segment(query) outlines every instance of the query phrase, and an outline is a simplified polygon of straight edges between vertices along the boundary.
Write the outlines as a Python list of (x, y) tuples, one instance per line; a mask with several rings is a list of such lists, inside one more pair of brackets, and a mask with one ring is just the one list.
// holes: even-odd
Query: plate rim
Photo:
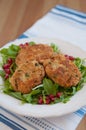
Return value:
[[(20, 115), (26, 115), (26, 116), (28, 115), (28, 116), (34, 116), (34, 117), (57, 117), (57, 116), (62, 116), (62, 115), (69, 114), (69, 113), (73, 112), (81, 108), (80, 107), (83, 107), (84, 105), (86, 105), (84, 102), (82, 105), (76, 105), (76, 107), (74, 107), (75, 108), (69, 111), (65, 111), (65, 113), (63, 112), (59, 114), (59, 113), (56, 112), (56, 107), (53, 107), (52, 106), (50, 107), (49, 105), (43, 105), (39, 107), (42, 108), (42, 106), (45, 106), (44, 108), (47, 106), (50, 109), (50, 111), (47, 108), (48, 112), (46, 113), (46, 111), (44, 111), (45, 113), (44, 114), (40, 113), (40, 110), (39, 113), (36, 114), (36, 113), (34, 113), (33, 105), (31, 104), (26, 103), (27, 105), (24, 105), (22, 108), (25, 109), (25, 107), (27, 107), (27, 105), (29, 105), (29, 109), (32, 109), (33, 110), (32, 112), (30, 111), (32, 113), (27, 113), (27, 112), (25, 113), (24, 111), (20, 109), (20, 107), (17, 110), (12, 109), (11, 106), (7, 106), (7, 104), (4, 105), (1, 101), (1, 98), (2, 96), (0, 96), (0, 101), (1, 103), (0, 103), (2, 105), (2, 107), (4, 107), (7, 108), (9, 110), (16, 113)], [(35, 39), (41, 39), (41, 40), (43, 39), (44, 40), (45, 39), (45, 40), (49, 40), (50, 41), (52, 39), (52, 40), (60, 41), (66, 44), (70, 44), (71, 46), (74, 46), (75, 48), (78, 48), (80, 51), (84, 52), (84, 54), (86, 54), (86, 52), (82, 49), (81, 48), (68, 42), (59, 39), (56, 39), (56, 38), (42, 38), (41, 37), (39, 38), (39, 37), (36, 37), (36, 38), (23, 38), (23, 39), (16, 39), (16, 40), (12, 41), (9, 43), (6, 44), (7, 44), (0, 48), (1, 49), (15, 43), (18, 42), (18, 43), (20, 42), (23, 41), (23, 42), (28, 41), (28, 40), (31, 41), (33, 39), (33, 42)], [(14, 101), (14, 98), (8, 95), (6, 95), (4, 94), (5, 96), (9, 96), (10, 98), (13, 98)], [(52, 109), (55, 110), (55, 112), (54, 113), (51, 112)], [(53, 104), (53, 106), (58, 106), (58, 104)], [(17, 99), (15, 99), (15, 100), (17, 100), (18, 102), (22, 102)], [(74, 98), (75, 95), (72, 97), (71, 98)], [(62, 103), (60, 103), (62, 106), (63, 107)], [(39, 106), (39, 105), (35, 105), (35, 106)], [(1, 92), (0, 92), (0, 95), (1, 95)], [(48, 113), (48, 112), (51, 112), (51, 113)], [(67, 108), (69, 107), (67, 106)], [(72, 100), (69, 101), (69, 102)], [(24, 107), (24, 106), (26, 106)], [(86, 87), (86, 86), (85, 86)], [(82, 89), (83, 89), (83, 88)], [(81, 91), (81, 90), (80, 90)], [(77, 94), (77, 93), (76, 93)], [(64, 107), (65, 108), (65, 107)], [(42, 110), (43, 111), (43, 110)], [(21, 113), (22, 112), (22, 113)], [(40, 115), (41, 114), (41, 115)]]

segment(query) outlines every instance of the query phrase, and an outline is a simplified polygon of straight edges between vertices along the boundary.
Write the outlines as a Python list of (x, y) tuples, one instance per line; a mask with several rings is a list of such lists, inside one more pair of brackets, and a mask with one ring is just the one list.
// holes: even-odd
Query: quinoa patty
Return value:
[(45, 44), (37, 44), (33, 45), (28, 45), (20, 49), (20, 50), (16, 58), (16, 62), (17, 66), (19, 66), (25, 62), (31, 60), (36, 60), (40, 62), (40, 60), (50, 58), (52, 56), (53, 52), (53, 51), (52, 47), (49, 46)]
[(30, 93), (32, 89), (33, 88), (38, 85), (41, 84), (42, 80), (45, 75), (44, 67), (41, 65), (35, 60), (31, 61), (29, 61), (19, 66), (16, 70), (13, 75), (10, 79), (10, 82), (14, 90), (17, 91), (24, 93)]
[(66, 88), (74, 86), (76, 86), (79, 82), (81, 78), (81, 73), (75, 64), (71, 61), (67, 59), (64, 55), (60, 54), (56, 54), (54, 55), (53, 55), (51, 59), (47, 60), (45, 60), (45, 63), (43, 63), (45, 67), (45, 69), (47, 76), (51, 79), (56, 83), (57, 83), (61, 86)]

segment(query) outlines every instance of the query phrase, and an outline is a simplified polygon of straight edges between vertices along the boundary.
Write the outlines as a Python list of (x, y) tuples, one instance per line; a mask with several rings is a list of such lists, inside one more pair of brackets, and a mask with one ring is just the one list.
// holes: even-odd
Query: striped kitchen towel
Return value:
[[(71, 42), (71, 43), (80, 47), (86, 51), (86, 14), (64, 7), (59, 5), (54, 8), (49, 12), (42, 18), (36, 22), (33, 26), (21, 35), (18, 39), (24, 38), (37, 37), (41, 37), (56, 38), (61, 39), (65, 41)], [(83, 117), (86, 113), (86, 106), (85, 106), (73, 113), (65, 115), (65, 116), (49, 118), (39, 118), (22, 116), (18, 115), (7, 110), (6, 108), (0, 107), (0, 113), (1, 111), (0, 118), (0, 130), (12, 130), (10, 129), (17, 130), (75, 130), (77, 126)]]

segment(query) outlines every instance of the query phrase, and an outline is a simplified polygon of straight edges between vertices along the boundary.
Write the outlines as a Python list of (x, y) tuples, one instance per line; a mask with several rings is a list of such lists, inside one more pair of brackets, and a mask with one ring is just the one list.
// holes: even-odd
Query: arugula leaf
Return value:
[(76, 92), (76, 87), (72, 87), (72, 91), (73, 89), (72, 94), (73, 96)]
[(14, 61), (10, 68), (11, 74), (12, 76), (15, 71), (17, 67), (16, 63)]
[(24, 101), (24, 99), (21, 93), (22, 92), (9, 92), (9, 95), (18, 99)]
[(44, 90), (42, 91), (43, 99), (44, 105), (46, 103), (46, 99), (45, 92)]
[(80, 82), (80, 86), (82, 81), (82, 83), (86, 83), (86, 59), (75, 58), (74, 62), (80, 70), (82, 74), (82, 78)]
[(51, 103), (53, 104), (61, 102), (61, 99), (60, 98), (56, 98), (54, 102)]
[(7, 48), (4, 48), (0, 50), (0, 53), (3, 54), (7, 55)]
[(4, 60), (4, 57), (6, 62), (6, 59), (10, 57), (11, 58), (16, 58), (16, 54), (17, 56), (19, 49), (20, 51), (20, 47), (16, 45), (13, 44), (7, 48), (4, 48), (0, 50), (0, 54), (1, 53)]
[(4, 81), (4, 86), (6, 87), (3, 88), (3, 92), (7, 93), (7, 94), (11, 93), (9, 92), (14, 90), (13, 89), (9, 81), (9, 79), (5, 80)]
[(36, 43), (32, 41), (28, 43), (31, 45), (35, 45)]
[(33, 96), (33, 95), (37, 95), (41, 93), (41, 90), (39, 89), (34, 89), (36, 90), (32, 90), (30, 94)]
[(53, 51), (59, 53), (60, 51), (57, 46), (53, 43), (51, 43), (51, 47), (53, 48)]
[(45, 78), (44, 77), (43, 82), (44, 90), (48, 96), (50, 94), (56, 95), (57, 90), (56, 86), (52, 81), (52, 80)]
[(64, 97), (66, 96), (61, 96), (60, 98), (60, 102), (67, 103), (70, 99), (71, 96), (68, 96)]
[(9, 48), (14, 51), (17, 52), (20, 50), (20, 47), (16, 45), (12, 44)]
[[(32, 90), (31, 93), (27, 94), (23, 94), (23, 96), (27, 102), (32, 103), (34, 103), (36, 100), (36, 96), (38, 96), (41, 92), (41, 90), (39, 89), (34, 89), (36, 90)], [(34, 99), (35, 99), (35, 100), (34, 101)]]
[(75, 94), (77, 90), (76, 91), (76, 87), (70, 87), (72, 88), (67, 88), (63, 90), (64, 94), (64, 95), (68, 96), (66, 95), (71, 96)]
[(0, 70), (0, 76), (4, 78), (5, 74), (6, 73), (2, 70)]
[(75, 58), (74, 62), (79, 69), (81, 68), (82, 64), (82, 58), (81, 60), (78, 56), (77, 58)]
[(32, 95), (30, 94), (23, 94), (24, 99), (28, 102), (31, 103), (32, 101)]

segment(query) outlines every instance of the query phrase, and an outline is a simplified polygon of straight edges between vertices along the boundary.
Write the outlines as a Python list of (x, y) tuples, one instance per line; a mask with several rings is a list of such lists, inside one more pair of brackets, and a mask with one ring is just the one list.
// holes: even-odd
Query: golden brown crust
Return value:
[(81, 78), (81, 74), (79, 70), (75, 64), (64, 56), (63, 54), (58, 54), (53, 52), (53, 50), (50, 46), (43, 44), (37, 44), (32, 46), (30, 45), (26, 46), (20, 50), (18, 56), (16, 58), (16, 63), (18, 67), (11, 78), (10, 77), (10, 82), (13, 87), (14, 90), (17, 91), (24, 93), (30, 93), (33, 87), (34, 87), (42, 83), (43, 77), (44, 79), (45, 74), (45, 72), (47, 76), (56, 83), (57, 83), (61, 86), (65, 88), (70, 88), (68, 87), (76, 86), (79, 82)]
[(53, 51), (52, 47), (49, 46), (45, 44), (36, 44), (34, 45), (30, 46), (32, 45), (25, 46), (27, 47), (21, 48), (21, 50), (19, 52), (18, 56), (16, 58), (16, 62), (17, 66), (18, 66), (29, 60), (36, 60), (40, 62), (40, 60), (50, 58), (53, 53)]
[(43, 78), (45, 74), (45, 72), (43, 66), (39, 64), (36, 60), (32, 60), (34, 61), (30, 61), (23, 64), (19, 67), (18, 68), (10, 79), (10, 83), (12, 84), (14, 90), (17, 91), (24, 93), (29, 93), (32, 89), (34, 87), (40, 84), (41, 84)]
[(65, 58), (65, 56), (61, 54), (58, 54), (53, 56), (52, 55), (51, 62), (49, 62), (46, 66), (45, 64), (45, 69), (46, 73), (50, 79), (51, 79), (56, 83), (57, 83), (61, 86), (67, 88), (67, 87), (76, 86), (80, 80), (81, 78), (81, 74), (79, 70), (75, 64), (69, 60)]

